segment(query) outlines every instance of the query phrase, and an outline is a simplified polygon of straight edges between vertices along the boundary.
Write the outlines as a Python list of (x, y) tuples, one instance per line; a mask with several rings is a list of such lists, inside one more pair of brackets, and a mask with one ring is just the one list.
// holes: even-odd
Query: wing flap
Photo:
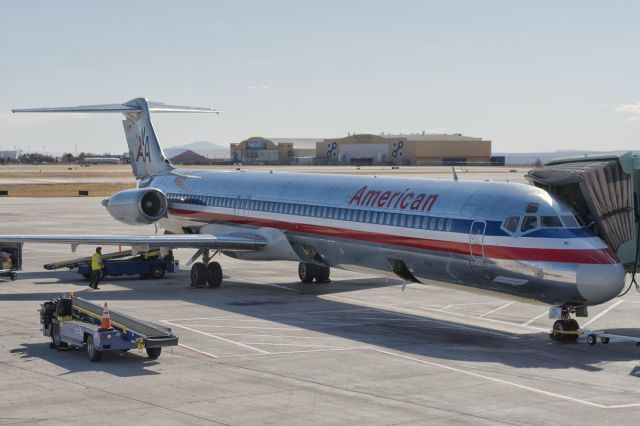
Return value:
[(163, 235), (145, 236), (123, 235), (85, 235), (81, 236), (75, 235), (0, 235), (0, 242), (23, 243), (50, 243), (69, 244), (73, 246), (84, 245), (122, 245), (136, 247), (143, 247), (147, 249), (160, 248), (191, 248), (233, 251), (256, 251), (267, 245), (266, 241), (258, 237), (247, 235), (224, 235), (220, 236), (195, 234), (185, 235)]

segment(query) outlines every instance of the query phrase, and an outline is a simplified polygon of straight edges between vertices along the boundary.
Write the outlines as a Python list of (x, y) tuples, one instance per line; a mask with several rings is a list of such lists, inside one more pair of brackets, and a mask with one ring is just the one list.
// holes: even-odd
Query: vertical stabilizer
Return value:
[(137, 179), (171, 170), (174, 168), (165, 156), (158, 141), (150, 119), (150, 112), (196, 112), (219, 113), (219, 111), (209, 108), (169, 105), (156, 102), (150, 102), (143, 98), (137, 98), (122, 104), (108, 104), (67, 107), (16, 109), (11, 110), (15, 112), (55, 112), (68, 113), (72, 112), (91, 113), (111, 113), (118, 112), (124, 114), (123, 124), (128, 145), (133, 172)]
[(129, 153), (134, 175), (139, 179), (147, 176), (152, 175), (173, 169), (173, 167), (162, 151), (158, 141), (150, 119), (148, 102), (144, 99), (138, 98), (124, 104), (139, 108), (139, 112), (127, 112), (123, 114), (127, 117), (123, 121), (124, 129), (129, 149)]

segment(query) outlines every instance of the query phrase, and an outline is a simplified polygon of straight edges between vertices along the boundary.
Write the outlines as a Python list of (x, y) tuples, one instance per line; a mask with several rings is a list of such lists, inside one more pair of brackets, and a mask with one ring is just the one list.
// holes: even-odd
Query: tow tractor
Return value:
[(160, 356), (162, 347), (178, 345), (178, 337), (173, 334), (170, 328), (134, 318), (123, 313), (115, 311), (108, 312), (106, 302), (104, 307), (76, 296), (72, 293), (53, 295), (49, 301), (42, 304), (39, 312), (43, 335), (52, 338), (51, 347), (61, 350), (75, 347), (80, 348), (86, 347), (89, 359), (93, 362), (100, 361), (104, 352), (109, 351), (121, 351), (125, 352), (131, 349), (136, 349), (140, 352), (145, 349), (149, 359), (156, 359)]

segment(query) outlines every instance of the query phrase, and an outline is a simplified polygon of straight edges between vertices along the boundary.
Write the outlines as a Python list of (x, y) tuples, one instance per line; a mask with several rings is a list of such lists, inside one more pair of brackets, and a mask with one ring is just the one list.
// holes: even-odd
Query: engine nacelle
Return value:
[(153, 223), (165, 216), (168, 208), (168, 201), (165, 194), (160, 190), (153, 188), (141, 188), (137, 189), (131, 189), (118, 192), (102, 202), (112, 217), (121, 222), (131, 225), (145, 225)]

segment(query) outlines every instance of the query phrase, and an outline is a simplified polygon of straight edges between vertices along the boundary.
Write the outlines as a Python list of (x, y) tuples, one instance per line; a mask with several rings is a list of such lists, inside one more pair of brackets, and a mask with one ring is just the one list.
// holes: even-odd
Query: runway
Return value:
[[(225, 280), (222, 289), (191, 289), (187, 269), (158, 281), (109, 278), (98, 291), (89, 291), (83, 278), (71, 271), (43, 271), (43, 263), (77, 256), (66, 246), (33, 244), (25, 247), (25, 268), (16, 282), (0, 281), (0, 424), (118, 423), (138, 421), (153, 424), (457, 424), (592, 424), (604, 421), (614, 424), (637, 424), (640, 419), (640, 349), (629, 343), (589, 346), (582, 340), (576, 344), (556, 344), (546, 336), (553, 321), (548, 319), (546, 307), (415, 284), (408, 284), (404, 292), (398, 281), (333, 270), (331, 284), (298, 284), (295, 262), (247, 262), (221, 257)], [(83, 351), (53, 351), (39, 331), (37, 308), (53, 294), (72, 291), (140, 318), (169, 325), (180, 338), (180, 346), (164, 352), (156, 362), (136, 353), (107, 354), (101, 363), (90, 363)], [(100, 204), (100, 198), (3, 198), (0, 233), (154, 233), (153, 227), (130, 227), (115, 222)], [(619, 334), (639, 334), (640, 295), (633, 290), (627, 296), (590, 309), (590, 317), (580, 323)], [(183, 266), (193, 252), (179, 249), (176, 254)], [(94, 247), (80, 247), (79, 252), (89, 254)]]

